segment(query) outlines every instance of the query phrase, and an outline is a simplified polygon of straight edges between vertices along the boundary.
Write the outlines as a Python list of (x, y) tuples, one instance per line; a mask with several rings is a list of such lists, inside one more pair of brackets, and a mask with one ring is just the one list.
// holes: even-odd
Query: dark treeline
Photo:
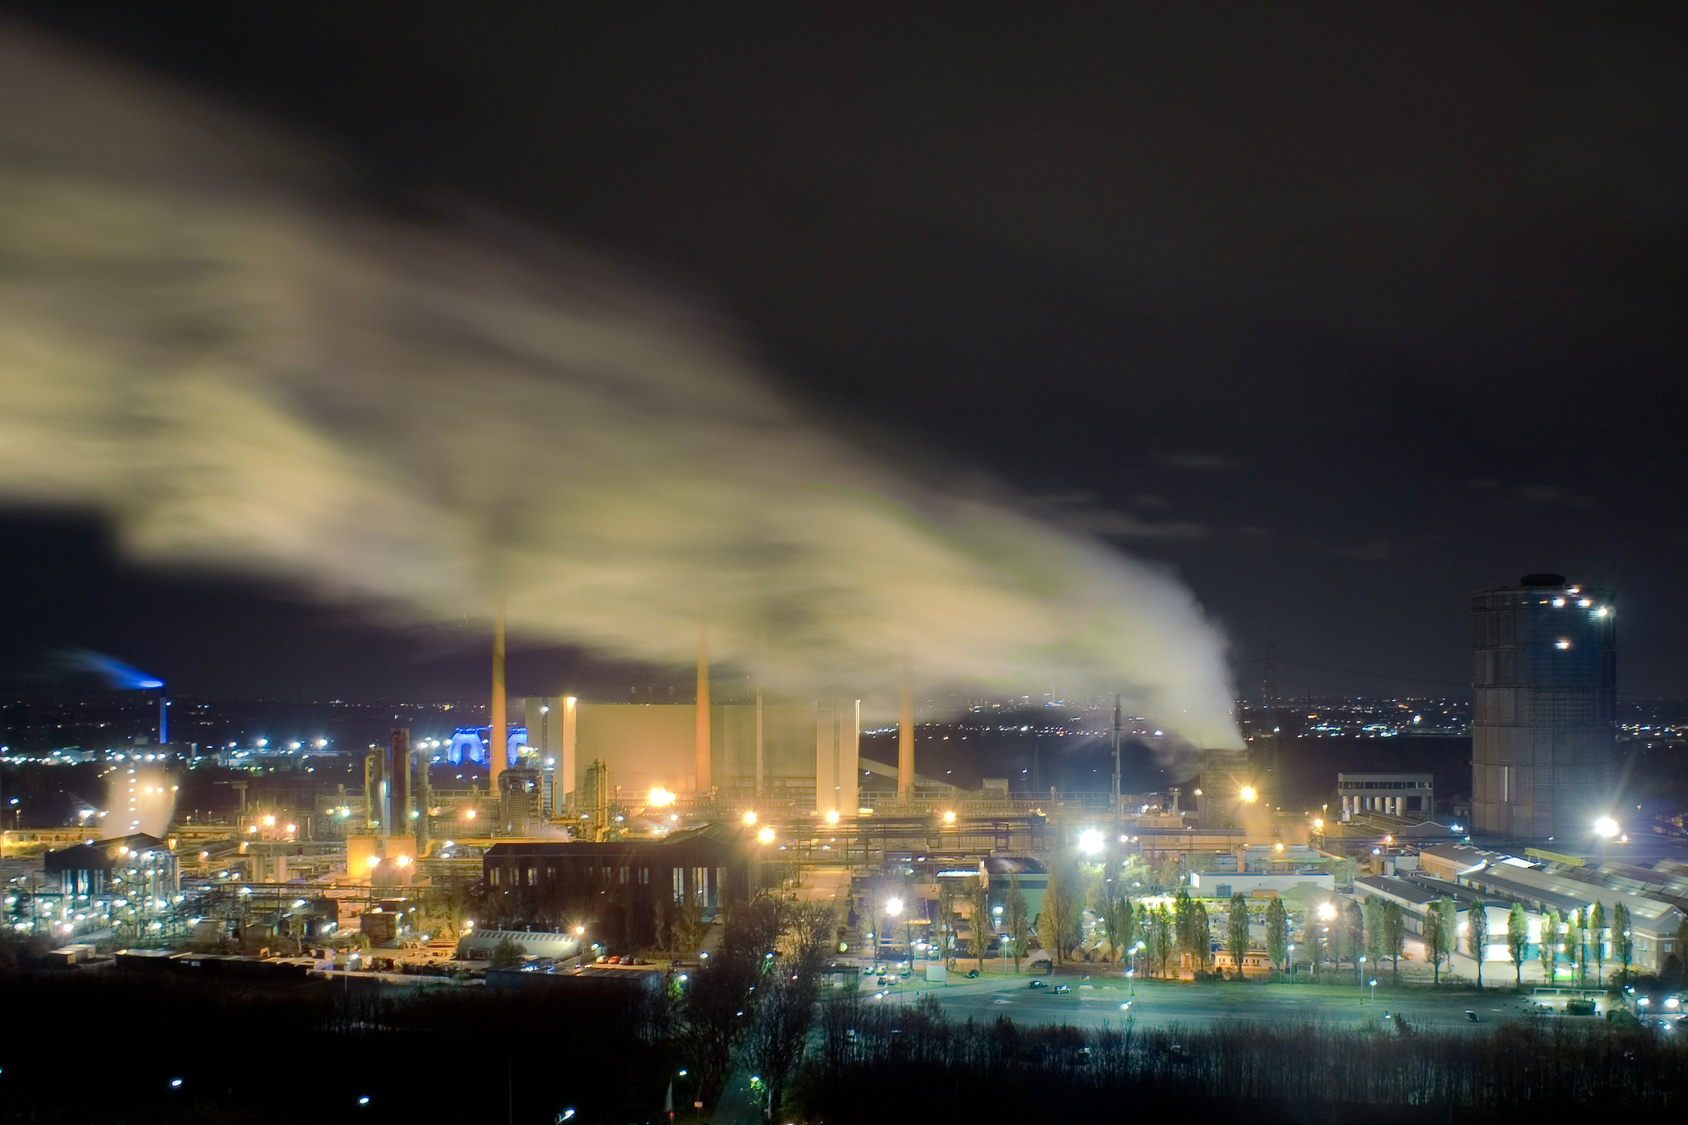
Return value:
[(808, 1117), (842, 1125), (885, 1121), (890, 1106), (898, 1120), (1104, 1120), (1128, 1105), (1133, 1111), (1221, 1109), (1247, 1112), (1250, 1122), (1482, 1122), (1515, 1120), (1537, 1108), (1555, 1114), (1577, 1107), (1598, 1107), (1602, 1113), (1672, 1107), (1688, 1083), (1688, 1049), (1661, 1032), (1557, 1021), (1505, 1026), (1481, 1034), (1366, 1032), (1318, 1025), (1242, 1024), (1212, 1030), (1020, 1028), (1004, 1017), (991, 1024), (947, 1022), (935, 1004), (905, 1009), (854, 999), (824, 1006), (821, 1046), (796, 1079), (793, 1100)]
[(276, 1122), (423, 1121), (445, 1125), (502, 1121), (551, 1123), (563, 1108), (576, 1108), (579, 1122), (654, 1120), (676, 1060), (665, 1004), (567, 994), (560, 988), (492, 995), (481, 989), (350, 988), (325, 982), (261, 985), (105, 970), (94, 973), (29, 973), (0, 978), (0, 1008), (6, 1015), (0, 1062), (0, 1122), (107, 1123), (217, 1122), (221, 1125)]

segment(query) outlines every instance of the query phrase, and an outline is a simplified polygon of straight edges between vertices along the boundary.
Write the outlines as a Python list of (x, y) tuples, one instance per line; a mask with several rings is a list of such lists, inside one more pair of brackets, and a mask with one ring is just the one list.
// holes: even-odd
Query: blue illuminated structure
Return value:
[(126, 664), (115, 658), (89, 650), (73, 650), (65, 654), (65, 661), (76, 671), (92, 673), (101, 677), (109, 687), (118, 690), (160, 691), (158, 741), (161, 746), (168, 745), (167, 700), (164, 695), (165, 681)]
[[(461, 765), (465, 760), (485, 766), (489, 763), (488, 744), (491, 726), (476, 727), (459, 727), (454, 730), (446, 755), (446, 760), (452, 765)], [(508, 768), (513, 768), (517, 762), (520, 749), (528, 744), (528, 734), (526, 726), (508, 726), (507, 731), (506, 762)]]

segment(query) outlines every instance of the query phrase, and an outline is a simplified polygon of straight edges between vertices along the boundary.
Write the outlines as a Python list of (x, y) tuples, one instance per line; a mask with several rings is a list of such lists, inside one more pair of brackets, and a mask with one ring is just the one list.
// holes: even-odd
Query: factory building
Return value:
[(1422, 820), (1431, 817), (1434, 807), (1433, 775), (1425, 773), (1338, 773), (1337, 790), (1341, 808), (1341, 819), (1346, 822), (1354, 815), (1376, 812), (1389, 816)]
[(1586, 836), (1597, 819), (1610, 813), (1615, 760), (1615, 631), (1612, 593), (1570, 584), (1560, 574), (1526, 574), (1517, 586), (1480, 591), (1472, 597), (1473, 691), (1473, 827), (1481, 833), (1537, 838)]
[(659, 912), (679, 903), (711, 911), (750, 896), (751, 847), (736, 830), (711, 824), (700, 829), (676, 832), (659, 839), (624, 839), (601, 842), (514, 842), (491, 845), (483, 855), (483, 885), (498, 904), (501, 916), (539, 918), (560, 926), (588, 920), (598, 929), (588, 937), (623, 949), (653, 945)]

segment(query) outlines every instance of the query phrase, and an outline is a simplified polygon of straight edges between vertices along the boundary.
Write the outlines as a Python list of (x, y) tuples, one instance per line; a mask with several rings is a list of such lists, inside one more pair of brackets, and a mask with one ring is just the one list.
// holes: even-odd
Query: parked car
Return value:
[(1039, 979), (1034, 979), (1029, 982), (1027, 987), (1033, 989), (1042, 989), (1047, 987), (1047, 983)]
[(1479, 1018), (1476, 1012), (1469, 1009), (1465, 1011), (1465, 1017), (1468, 1022), (1476, 1023), (1479, 1022)]
[(1065, 984), (1061, 984), (1054, 987), (1052, 991), (1055, 994), (1070, 994), (1072, 990), (1070, 986)]
[(973, 969), (968, 971), (966, 975), (968, 979), (975, 979), (979, 977), (980, 973), (978, 969)]

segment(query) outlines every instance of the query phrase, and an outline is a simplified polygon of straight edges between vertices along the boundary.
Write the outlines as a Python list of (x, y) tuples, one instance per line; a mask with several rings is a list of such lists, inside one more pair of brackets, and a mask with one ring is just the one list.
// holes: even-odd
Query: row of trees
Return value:
[(801, 1059), (818, 994), (820, 972), (827, 960), (837, 921), (832, 909), (812, 904), (790, 904), (764, 895), (747, 904), (735, 906), (729, 912), (721, 944), (704, 968), (691, 975), (680, 1009), (679, 1036), (697, 1072), (705, 1098), (713, 1095), (734, 1056), (758, 1076), (766, 1116), (777, 1118), (787, 1076)]

